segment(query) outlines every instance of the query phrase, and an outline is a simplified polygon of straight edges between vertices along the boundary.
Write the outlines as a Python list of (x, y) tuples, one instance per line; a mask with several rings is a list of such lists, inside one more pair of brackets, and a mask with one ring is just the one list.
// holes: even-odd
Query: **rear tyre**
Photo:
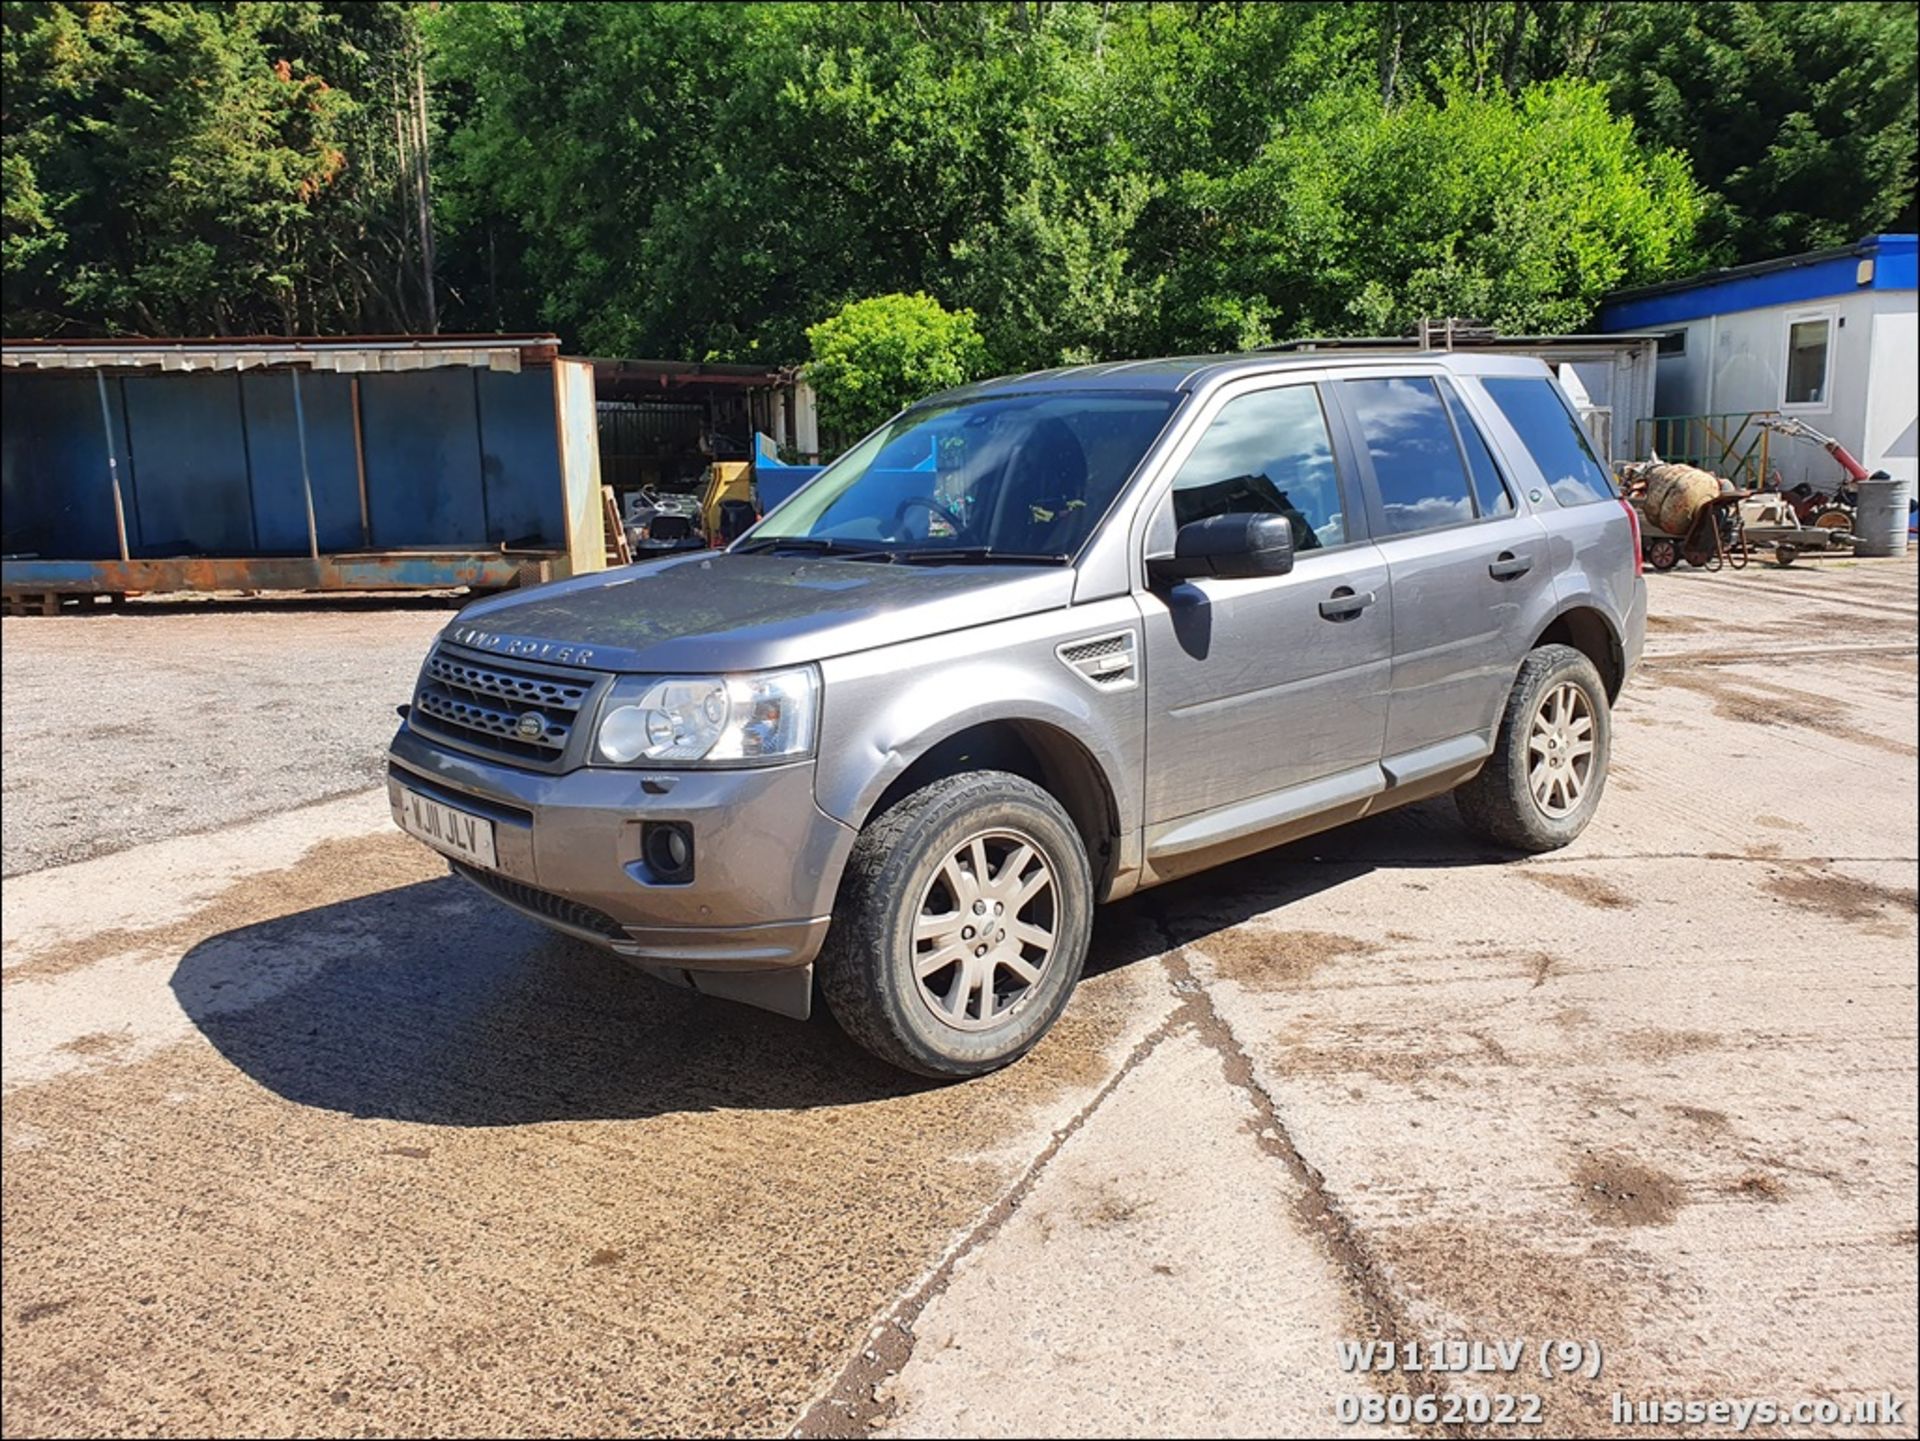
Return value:
[(918, 1075), (951, 1080), (983, 1074), (1013, 1062), (1034, 1045), (1059, 1016), (1082, 970), (1091, 926), (1092, 882), (1084, 844), (1054, 797), (1020, 776), (983, 770), (940, 781), (907, 796), (869, 824), (855, 843), (816, 973), (826, 1004), (849, 1037), (879, 1058)]
[(1555, 644), (1534, 649), (1523, 664), (1499, 726), (1493, 753), (1481, 773), (1454, 792), (1457, 809), (1469, 829), (1503, 846), (1531, 853), (1555, 850), (1572, 842), (1590, 822), (1604, 788), (1610, 756), (1610, 711), (1604, 685), (1592, 661), (1573, 647)]
[(1646, 560), (1656, 571), (1663, 572), (1672, 570), (1680, 561), (1681, 557), (1678, 541), (1666, 538), (1657, 538), (1647, 543), (1645, 555)]

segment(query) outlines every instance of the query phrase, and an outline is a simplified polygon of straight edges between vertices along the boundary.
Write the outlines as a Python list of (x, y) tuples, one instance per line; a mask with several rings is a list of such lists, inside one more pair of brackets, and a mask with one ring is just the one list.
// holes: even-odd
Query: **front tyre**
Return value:
[(1610, 710), (1604, 685), (1592, 661), (1573, 647), (1555, 644), (1531, 651), (1522, 666), (1501, 721), (1493, 754), (1479, 774), (1454, 792), (1457, 809), (1468, 828), (1501, 845), (1533, 854), (1557, 849), (1571, 843), (1589, 823), (1604, 788), (1610, 757)]
[(907, 796), (869, 824), (855, 843), (817, 971), (822, 995), (839, 1025), (862, 1047), (897, 1067), (928, 1077), (956, 1080), (1008, 1065), (1032, 1047), (1058, 1017), (1081, 973), (1091, 927), (1092, 881), (1083, 843), (1068, 817), (1051, 795), (1020, 776), (983, 770), (942, 780)]

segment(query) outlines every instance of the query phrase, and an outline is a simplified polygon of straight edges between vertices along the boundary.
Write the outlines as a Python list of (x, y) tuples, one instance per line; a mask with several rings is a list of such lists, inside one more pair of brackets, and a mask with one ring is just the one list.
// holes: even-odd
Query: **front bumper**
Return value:
[[(523, 771), (440, 746), (402, 725), (389, 749), (388, 794), (397, 824), (402, 785), (493, 821), (498, 874), (457, 868), (497, 898), (555, 927), (660, 970), (752, 972), (807, 966), (824, 941), (835, 890), (856, 832), (815, 805), (811, 761), (752, 769), (644, 771), (588, 767), (557, 775)], [(642, 861), (641, 828), (644, 821), (684, 821), (694, 833), (693, 879), (676, 885), (656, 882)]]

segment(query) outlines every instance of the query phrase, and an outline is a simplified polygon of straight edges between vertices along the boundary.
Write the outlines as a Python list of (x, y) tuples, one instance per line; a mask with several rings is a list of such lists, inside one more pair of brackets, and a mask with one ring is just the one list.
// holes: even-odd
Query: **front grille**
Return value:
[(471, 657), (442, 644), (429, 656), (414, 698), (410, 723), (471, 748), (505, 758), (550, 766), (560, 761), (592, 695), (596, 678), (548, 668)]
[(504, 900), (548, 919), (576, 929), (593, 933), (615, 940), (626, 939), (626, 932), (612, 917), (597, 909), (565, 898), (496, 873), (479, 869), (457, 861), (451, 861), (453, 869), (482, 888)]

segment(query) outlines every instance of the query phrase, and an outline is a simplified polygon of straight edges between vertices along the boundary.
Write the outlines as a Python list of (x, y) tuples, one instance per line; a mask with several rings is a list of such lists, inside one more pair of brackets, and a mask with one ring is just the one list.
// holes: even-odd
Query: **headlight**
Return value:
[(811, 667), (760, 674), (710, 677), (624, 678), (615, 684), (602, 711), (596, 739), (596, 760), (617, 765), (703, 762), (753, 762), (806, 755), (812, 751), (817, 700), (817, 680)]

